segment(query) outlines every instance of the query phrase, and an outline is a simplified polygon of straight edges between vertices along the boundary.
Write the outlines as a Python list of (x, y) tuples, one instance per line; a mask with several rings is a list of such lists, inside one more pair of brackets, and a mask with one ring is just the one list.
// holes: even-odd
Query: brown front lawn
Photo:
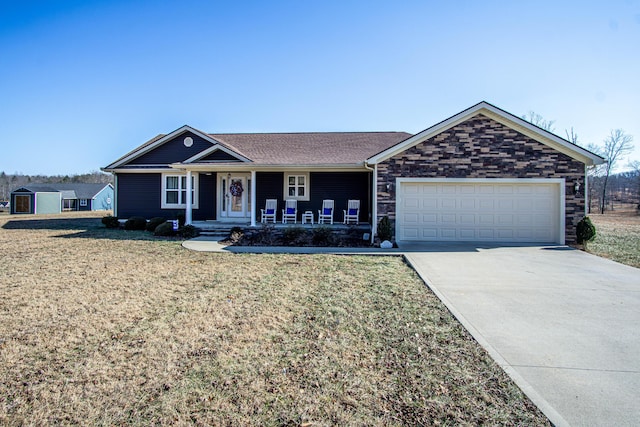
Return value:
[(640, 216), (633, 206), (621, 206), (616, 210), (607, 212), (603, 215), (599, 214), (590, 214), (589, 216), (595, 226), (597, 231), (596, 238), (588, 244), (588, 251), (594, 254), (614, 260), (621, 263), (640, 268)]
[(309, 255), (253, 255), (198, 253), (183, 249), (178, 241), (153, 238), (149, 233), (105, 229), (97, 218), (69, 214), (48, 218), (29, 216), (0, 216), (0, 424), (166, 425), (183, 424), (218, 425), (549, 425), (548, 421), (460, 325), (400, 257)]

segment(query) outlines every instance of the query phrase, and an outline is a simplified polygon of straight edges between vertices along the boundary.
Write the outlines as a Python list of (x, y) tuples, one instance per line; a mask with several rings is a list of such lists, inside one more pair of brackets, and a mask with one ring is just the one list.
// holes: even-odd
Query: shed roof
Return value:
[(16, 192), (29, 192), (33, 193), (44, 192), (61, 192), (64, 199), (90, 199), (97, 195), (100, 191), (110, 184), (98, 183), (48, 183), (46, 184), (30, 184), (19, 188), (13, 191)]

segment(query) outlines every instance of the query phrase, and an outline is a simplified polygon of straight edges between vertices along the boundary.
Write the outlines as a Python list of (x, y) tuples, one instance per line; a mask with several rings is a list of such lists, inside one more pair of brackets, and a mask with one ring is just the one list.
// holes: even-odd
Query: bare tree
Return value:
[(522, 116), (523, 119), (541, 128), (550, 132), (554, 131), (553, 124), (556, 122), (553, 120), (548, 120), (544, 119), (541, 115), (533, 111), (529, 111), (528, 113)]
[(628, 135), (621, 129), (616, 129), (611, 131), (609, 136), (604, 141), (604, 146), (600, 147), (589, 147), (595, 152), (605, 158), (606, 162), (597, 173), (603, 177), (602, 182), (600, 206), (600, 213), (605, 214), (607, 187), (610, 175), (615, 168), (618, 161), (628, 154), (634, 149), (631, 143), (633, 139), (632, 135)]
[(573, 125), (570, 130), (565, 129), (566, 139), (572, 143), (576, 145), (579, 145), (578, 139), (578, 135), (577, 134), (574, 130)]

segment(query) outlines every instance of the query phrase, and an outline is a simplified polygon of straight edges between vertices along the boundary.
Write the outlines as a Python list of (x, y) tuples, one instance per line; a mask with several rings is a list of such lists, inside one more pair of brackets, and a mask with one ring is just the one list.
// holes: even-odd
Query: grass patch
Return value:
[(0, 219), (0, 367), (0, 425), (45, 424), (152, 425), (186, 424), (219, 425), (468, 425), (549, 425), (546, 419), (403, 262), (401, 258), (360, 256), (215, 254), (186, 251), (176, 240), (159, 240), (142, 231), (106, 230), (98, 218), (66, 217), (11, 217)]
[(624, 264), (640, 268), (640, 216), (632, 211), (625, 211), (621, 210), (602, 215), (598, 214), (591, 214), (590, 217), (597, 230), (596, 238), (588, 244), (588, 252), (611, 259)]

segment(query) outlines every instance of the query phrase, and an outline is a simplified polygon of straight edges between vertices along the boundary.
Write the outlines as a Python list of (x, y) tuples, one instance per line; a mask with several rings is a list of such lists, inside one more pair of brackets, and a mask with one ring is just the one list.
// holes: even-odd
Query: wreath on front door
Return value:
[(243, 191), (243, 189), (241, 181), (234, 181), (230, 186), (230, 192), (233, 196), (238, 197), (242, 195)]

